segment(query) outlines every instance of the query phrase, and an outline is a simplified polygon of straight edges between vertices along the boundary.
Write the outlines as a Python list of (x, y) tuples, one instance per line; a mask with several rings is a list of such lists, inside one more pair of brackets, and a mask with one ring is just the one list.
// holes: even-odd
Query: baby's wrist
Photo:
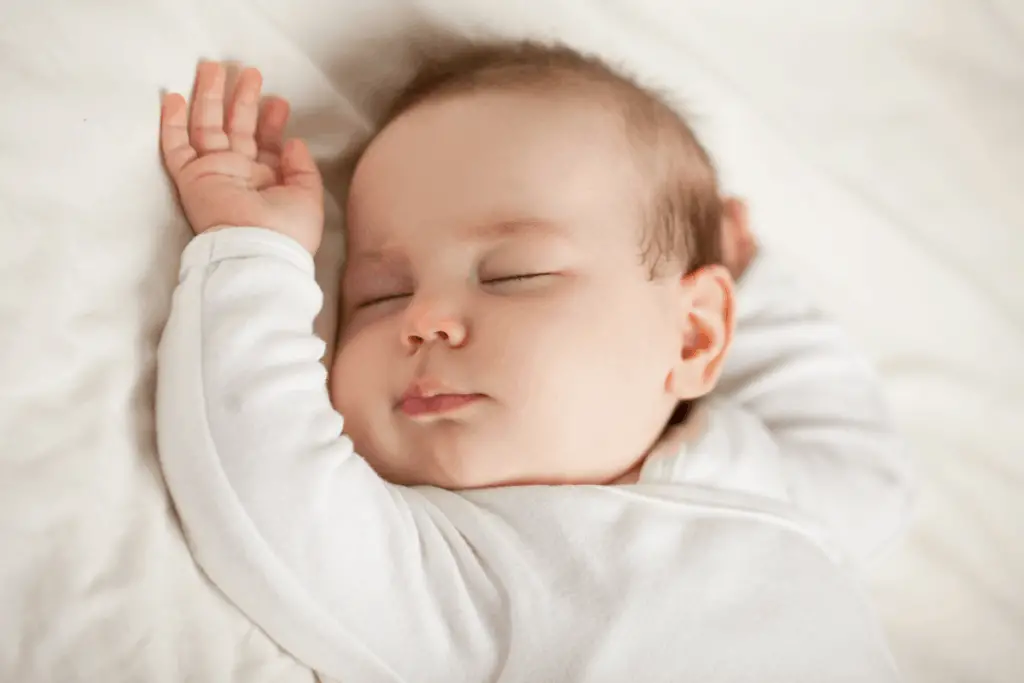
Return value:
[(209, 228), (203, 232), (208, 233), (234, 229), (260, 230), (273, 233), (295, 243), (311, 256), (315, 257), (321, 242), (322, 230), (315, 233), (298, 229), (291, 229), (257, 223), (244, 224), (222, 223)]

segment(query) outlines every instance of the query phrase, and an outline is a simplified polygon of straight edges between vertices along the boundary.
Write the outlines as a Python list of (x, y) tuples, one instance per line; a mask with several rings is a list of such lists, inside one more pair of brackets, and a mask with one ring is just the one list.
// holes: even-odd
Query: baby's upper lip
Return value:
[(403, 393), (399, 400), (399, 404), (408, 399), (426, 398), (441, 395), (464, 395), (473, 393), (475, 392), (468, 392), (454, 388), (440, 381), (430, 377), (420, 377), (415, 379), (411, 382)]

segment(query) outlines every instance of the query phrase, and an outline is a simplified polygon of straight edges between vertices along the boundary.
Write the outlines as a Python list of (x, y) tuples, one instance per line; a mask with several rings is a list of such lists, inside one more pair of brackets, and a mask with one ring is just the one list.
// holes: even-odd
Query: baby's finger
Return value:
[(288, 140), (284, 147), (282, 157), (281, 172), (284, 185), (300, 187), (313, 192), (320, 192), (322, 185), (322, 179), (313, 157), (305, 143), (299, 139)]
[(189, 129), (192, 146), (201, 154), (229, 150), (229, 141), (223, 125), (224, 117), (224, 94), (226, 74), (222, 64), (211, 62), (203, 62), (198, 67)]
[(231, 149), (255, 160), (258, 152), (255, 138), (259, 109), (259, 102), (262, 79), (260, 72), (253, 68), (247, 68), (240, 74), (228, 110), (226, 129)]
[(173, 93), (164, 96), (161, 109), (161, 131), (160, 136), (162, 153), (165, 165), (172, 178), (176, 181), (181, 170), (197, 156), (195, 149), (191, 146), (187, 126), (187, 103), (181, 95)]
[(258, 120), (256, 137), (258, 146), (258, 161), (274, 168), (278, 167), (283, 144), (284, 131), (290, 114), (290, 107), (287, 101), (278, 97), (270, 97), (264, 104)]

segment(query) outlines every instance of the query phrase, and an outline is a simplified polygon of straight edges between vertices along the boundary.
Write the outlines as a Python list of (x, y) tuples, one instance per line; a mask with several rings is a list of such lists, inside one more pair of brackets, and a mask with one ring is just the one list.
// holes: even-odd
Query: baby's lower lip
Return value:
[(399, 409), (408, 416), (420, 416), (447, 413), (458, 409), (484, 398), (482, 394), (439, 394), (434, 396), (424, 397), (409, 397), (402, 399), (399, 405)]

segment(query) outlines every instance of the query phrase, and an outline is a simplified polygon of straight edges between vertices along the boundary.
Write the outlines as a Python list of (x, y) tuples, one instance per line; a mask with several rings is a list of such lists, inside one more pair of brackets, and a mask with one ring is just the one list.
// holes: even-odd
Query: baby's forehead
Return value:
[(567, 98), (547, 98), (531, 92), (479, 92), (425, 103), (391, 122), (367, 148), (355, 172), (348, 201), (349, 219), (358, 234), (386, 231), (389, 227), (381, 215), (421, 219), (415, 212), (441, 212), (462, 224), (536, 219), (556, 222), (563, 214), (626, 199), (636, 202), (644, 183), (621, 122), (599, 105)]
[(570, 145), (619, 157), (632, 156), (636, 150), (632, 133), (637, 124), (628, 122), (622, 108), (611, 104), (607, 94), (588, 91), (554, 91), (538, 88), (496, 87), (440, 96), (423, 101), (390, 122), (370, 142), (365, 152), (372, 159), (372, 150), (429, 141), (439, 153), (439, 161), (443, 159), (443, 147), (459, 144), (475, 144), (479, 159), (485, 162), (496, 147), (520, 154), (537, 153), (536, 145), (546, 145), (548, 153), (557, 154), (560, 148)]

